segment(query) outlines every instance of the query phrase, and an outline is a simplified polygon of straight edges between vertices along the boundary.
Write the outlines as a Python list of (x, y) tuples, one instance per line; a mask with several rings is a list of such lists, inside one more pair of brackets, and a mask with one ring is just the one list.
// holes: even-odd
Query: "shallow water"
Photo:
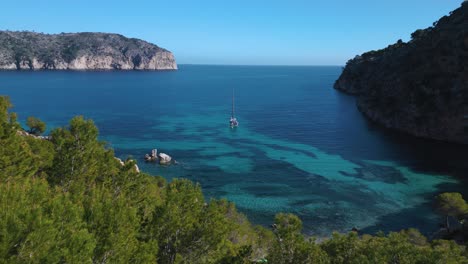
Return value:
[[(181, 177), (200, 182), (207, 197), (226, 198), (231, 201), (254, 222), (265, 225), (270, 224), (276, 212), (294, 212), (303, 219), (306, 234), (325, 235), (333, 230), (344, 231), (357, 227), (367, 232), (398, 230), (402, 228), (417, 227), (427, 234), (437, 228), (438, 218), (434, 215), (430, 206), (432, 197), (441, 191), (463, 191), (468, 184), (464, 178), (468, 171), (467, 147), (421, 140), (384, 130), (370, 123), (356, 110), (354, 98), (333, 90), (332, 86), (341, 71), (339, 67), (182, 66), (177, 72), (0, 72), (0, 94), (9, 95), (23, 123), (28, 115), (34, 115), (46, 121), (50, 127), (64, 126), (71, 117), (79, 114), (94, 119), (100, 130), (102, 139), (108, 142), (122, 159), (131, 156), (139, 159), (141, 170), (168, 178)], [(166, 167), (143, 162), (140, 158), (154, 148), (169, 154), (178, 161), (178, 165)], [(236, 95), (237, 116), (241, 125), (232, 131), (228, 125), (231, 103), (231, 90), (234, 86)]]

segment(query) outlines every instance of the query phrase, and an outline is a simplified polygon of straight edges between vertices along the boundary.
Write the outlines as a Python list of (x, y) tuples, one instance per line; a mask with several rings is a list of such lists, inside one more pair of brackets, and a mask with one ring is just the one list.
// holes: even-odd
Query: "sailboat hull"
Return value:
[(233, 128), (238, 126), (239, 124), (236, 118), (231, 118), (229, 122), (230, 123), (230, 127)]

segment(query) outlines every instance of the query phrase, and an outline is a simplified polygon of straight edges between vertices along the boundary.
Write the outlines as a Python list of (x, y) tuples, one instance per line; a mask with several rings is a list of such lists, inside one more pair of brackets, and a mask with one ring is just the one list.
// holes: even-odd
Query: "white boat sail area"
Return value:
[(229, 123), (230, 123), (230, 127), (233, 128), (237, 127), (239, 124), (235, 116), (235, 110), (234, 91), (234, 87), (232, 90), (232, 108), (231, 117)]

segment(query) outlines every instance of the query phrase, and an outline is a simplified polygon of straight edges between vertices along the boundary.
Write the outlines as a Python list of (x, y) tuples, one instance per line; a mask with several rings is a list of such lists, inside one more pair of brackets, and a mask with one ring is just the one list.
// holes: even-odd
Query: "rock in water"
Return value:
[(172, 159), (170, 156), (164, 153), (160, 153), (159, 156), (160, 164), (165, 165), (170, 164)]
[(372, 120), (387, 127), (421, 137), (467, 144), (468, 138), (468, 3), (464, 2), (460, 8), (443, 17), (431, 27), (424, 30), (417, 30), (412, 35), (412, 40), (407, 43), (400, 41), (381, 50), (367, 52), (349, 61), (335, 84), (335, 88), (344, 92), (356, 95), (359, 110)]
[(142, 40), (122, 36), (117, 34), (97, 33), (78, 33), (44, 34), (32, 32), (22, 32), (0, 31), (0, 69), (7, 70), (40, 70), (44, 69), (53, 70), (176, 70), (177, 66), (173, 54), (169, 51)]

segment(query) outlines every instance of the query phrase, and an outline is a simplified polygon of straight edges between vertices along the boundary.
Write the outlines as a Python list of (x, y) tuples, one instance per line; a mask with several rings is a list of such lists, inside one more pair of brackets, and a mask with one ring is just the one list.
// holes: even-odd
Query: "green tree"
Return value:
[(60, 192), (52, 192), (44, 179), (32, 179), (24, 178), (0, 184), (0, 260), (10, 263), (87, 263), (91, 263), (95, 242), (93, 236), (89, 233), (83, 220), (83, 208), (79, 205), (72, 203), (68, 196)]
[(46, 128), (46, 124), (38, 118), (31, 116), (27, 118), (27, 120), (26, 124), (29, 128), (29, 133), (35, 135), (40, 135), (45, 132)]
[(422, 37), (426, 32), (426, 31), (422, 29), (419, 29), (415, 31), (411, 34), (411, 39), (414, 40), (416, 40)]
[(72, 119), (68, 127), (55, 129), (51, 134), (51, 140), (54, 145), (55, 151), (55, 155), (52, 168), (49, 172), (49, 179), (51, 183), (58, 184), (68, 190), (78, 192), (83, 192), (98, 181), (101, 182), (112, 179), (119, 172), (113, 151), (104, 148), (104, 143), (97, 140), (98, 130), (92, 120), (85, 120), (83, 117), (79, 116)]
[(199, 218), (200, 219), (205, 202), (199, 186), (193, 184), (187, 180), (175, 180), (167, 186), (166, 199), (164, 204), (156, 208), (153, 225), (155, 234), (159, 243), (159, 248), (158, 263), (175, 263), (182, 255), (188, 251), (190, 247), (195, 246), (200, 243), (193, 240), (197, 240), (202, 237), (199, 230), (200, 226)]
[[(134, 161), (127, 160), (123, 165), (114, 158), (114, 152), (98, 140), (98, 130), (92, 121), (77, 117), (71, 120), (69, 126), (53, 130), (51, 141), (22, 135), (14, 113), (7, 112), (11, 105), (7, 97), (0, 97), (0, 263), (194, 263), (243, 264), (267, 260), (272, 263), (468, 263), (465, 249), (452, 241), (429, 241), (416, 230), (412, 229), (385, 235), (336, 234), (319, 243), (313, 238), (306, 237), (301, 233), (302, 223), (298, 217), (291, 214), (278, 214), (275, 218), (274, 231), (261, 227), (253, 227), (245, 216), (238, 212), (234, 204), (224, 200), (205, 200), (200, 186), (188, 180), (174, 180), (168, 184), (163, 178), (136, 172)], [(441, 212), (462, 219), (466, 205), (459, 194), (444, 194), (438, 197), (438, 206)]]
[(237, 213), (233, 204), (223, 200), (212, 200), (206, 204), (200, 186), (186, 180), (175, 180), (166, 186), (164, 203), (156, 207), (151, 225), (151, 235), (155, 237), (159, 244), (158, 263), (215, 263), (232, 257), (244, 259), (250, 257), (250, 252), (247, 248), (254, 250), (250, 245), (255, 241), (254, 231), (243, 217)]
[(292, 214), (285, 214), (281, 213), (275, 216), (274, 233), (276, 238), (267, 259), (273, 263), (287, 264), (300, 263), (329, 263), (328, 255), (320, 248), (313, 238), (306, 240), (301, 233), (302, 227), (302, 222), (298, 217)]
[[(325, 241), (321, 246), (321, 247), (327, 254), (331, 259), (331, 263), (341, 264), (342, 263), (368, 263), (367, 259), (363, 259), (359, 254), (361, 242), (356, 232), (351, 232), (351, 233), (344, 235), (336, 233), (333, 233), (331, 238)], [(375, 263), (386, 263), (381, 261)], [(374, 256), (373, 258), (377, 260)]]
[(31, 148), (24, 137), (17, 135), (20, 128), (19, 124), (16, 121), (16, 114), (8, 112), (8, 109), (12, 107), (8, 97), (0, 96), (0, 173), (0, 180), (9, 180), (9, 179), (22, 176), (22, 177), (33, 176), (38, 172), (39, 166), (35, 161), (33, 152), (32, 152)]
[(446, 227), (450, 232), (449, 220), (449, 216), (453, 217), (456, 219), (460, 220), (468, 214), (468, 205), (460, 193), (442, 193), (436, 197), (436, 208), (439, 213), (446, 216)]
[(225, 256), (217, 263), (220, 264), (245, 264), (252, 263), (252, 261), (250, 260), (253, 250), (252, 251), (252, 246), (244, 246), (240, 248), (240, 249), (236, 254), (232, 256), (230, 255)]
[(0, 121), (2, 124), (9, 123), (10, 121), (10, 117), (8, 113), (8, 108), (9, 110), (12, 106), (9, 97), (4, 96), (0, 96)]
[(341, 264), (348, 263), (350, 264), (377, 263), (467, 263), (468, 259), (463, 254), (463, 247), (458, 246), (455, 242), (439, 241), (428, 243), (425, 239), (418, 231), (412, 229), (399, 232), (393, 232), (388, 235), (380, 234), (376, 236), (364, 235), (360, 237), (354, 232), (347, 234), (342, 234), (334, 233), (332, 237), (328, 239), (320, 245), (326, 252), (330, 259), (331, 263)]
[(84, 216), (89, 230), (93, 233), (96, 238), (97, 242), (94, 252), (93, 261), (99, 263), (134, 263), (136, 259), (140, 259), (143, 257), (150, 262), (155, 262), (157, 254), (158, 248), (156, 240), (139, 241), (139, 234), (140, 225), (137, 208), (129, 205), (127, 197), (121, 193), (116, 193), (111, 189), (100, 187), (94, 187), (84, 198), (83, 202), (85, 211)]
[(436, 240), (431, 243), (431, 247), (432, 251), (428, 252), (427, 259), (433, 263), (448, 263), (452, 264), (464, 263), (468, 263), (468, 253), (465, 246), (465, 250), (454, 241), (440, 240)]

